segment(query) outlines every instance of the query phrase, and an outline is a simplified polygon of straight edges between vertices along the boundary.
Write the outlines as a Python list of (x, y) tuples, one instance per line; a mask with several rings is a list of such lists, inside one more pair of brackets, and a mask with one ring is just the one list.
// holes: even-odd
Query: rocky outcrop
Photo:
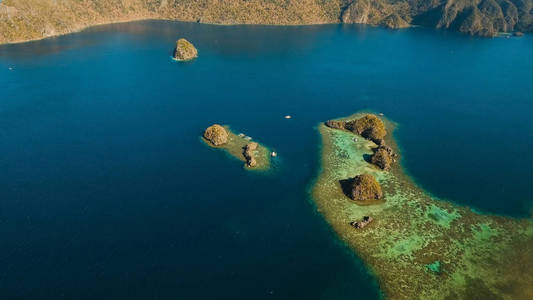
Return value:
[(374, 153), (371, 158), (371, 163), (379, 167), (380, 169), (385, 170), (390, 170), (395, 159), (396, 155), (390, 147), (383, 145), (381, 145), (374, 150)]
[(381, 21), (380, 24), (381, 25), (388, 28), (395, 29), (406, 28), (410, 26), (410, 24), (400, 16), (396, 13), (393, 13), (388, 16)]
[(257, 162), (254, 156), (254, 151), (257, 150), (258, 146), (258, 143), (254, 142), (249, 142), (245, 147), (244, 152), (244, 156), (246, 160), (246, 163), (248, 167), (255, 167), (257, 164)]
[(366, 115), (358, 119), (346, 123), (345, 127), (349, 130), (366, 138), (375, 142), (379, 145), (382, 144), (383, 140), (387, 133), (383, 121), (373, 114), (366, 114)]
[(324, 124), (328, 127), (335, 129), (345, 129), (345, 123), (347, 123), (343, 121), (329, 120)]
[(400, 1), (391, 2), (380, 0), (354, 0), (342, 11), (341, 20), (345, 23), (356, 23), (378, 25), (384, 26), (390, 28), (401, 28), (410, 27), (409, 22), (411, 18), (409, 15), (409, 3)]
[(370, 224), (373, 220), (373, 218), (369, 216), (364, 216), (361, 221), (356, 221), (350, 222), (350, 224), (353, 228), (357, 229), (361, 229), (365, 227)]
[[(511, 32), (515, 30), (522, 30), (531, 31), (533, 22), (531, 9), (533, 6), (533, 0), (482, 0), (478, 1), (462, 0), (439, 0), (420, 9), (413, 22), (422, 25), (455, 30), (473, 35), (490, 36), (494, 36), (501, 32)], [(426, 1), (419, 0), (420, 4)]]
[(347, 121), (329, 120), (325, 122), (326, 126), (333, 129), (348, 130), (360, 135), (367, 139), (371, 140), (379, 146), (373, 149), (374, 153), (370, 158), (370, 162), (383, 170), (390, 170), (393, 164), (397, 159), (397, 155), (392, 148), (386, 145), (384, 138), (387, 133), (385, 125), (380, 118), (373, 114), (367, 114), (362, 117), (354, 120)]
[(174, 58), (179, 61), (186, 61), (194, 59), (198, 57), (198, 52), (194, 45), (185, 39), (181, 38), (176, 42), (176, 46), (174, 52)]
[(381, 187), (377, 181), (372, 175), (366, 174), (361, 174), (353, 178), (351, 185), (351, 191), (350, 195), (353, 200), (362, 201), (366, 201), (379, 200), (383, 198), (383, 193)]
[(228, 133), (226, 129), (220, 125), (216, 124), (214, 124), (206, 129), (204, 132), (204, 138), (209, 141), (209, 142), (215, 146), (219, 146), (227, 143), (229, 134)]

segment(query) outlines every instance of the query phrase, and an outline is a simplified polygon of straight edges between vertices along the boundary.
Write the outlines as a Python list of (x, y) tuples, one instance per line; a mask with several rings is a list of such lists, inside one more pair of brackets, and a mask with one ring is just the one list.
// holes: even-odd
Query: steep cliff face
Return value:
[(457, 30), (470, 34), (491, 36), (501, 31), (517, 31), (528, 32), (533, 30), (533, 0), (245, 0), (70, 0), (4, 0), (0, 6), (0, 43), (6, 43), (37, 39), (77, 31), (92, 25), (142, 19), (166, 19), (219, 24), (287, 24), (360, 23), (378, 25), (394, 28), (402, 28), (414, 24)]
[(355, 0), (345, 5), (340, 19), (346, 23), (363, 23), (396, 28), (406, 27), (410, 24), (421, 25), (438, 28), (450, 29), (474, 35), (493, 36), (500, 32), (523, 31), (533, 31), (533, 0), (397, 0)]
[(353, 200), (362, 201), (366, 201), (379, 200), (383, 198), (383, 193), (380, 185), (377, 181), (374, 176), (367, 174), (362, 174), (354, 177), (351, 181), (350, 185), (351, 187), (350, 196)]
[(223, 145), (227, 143), (228, 141), (229, 135), (227, 131), (223, 126), (216, 124), (214, 124), (206, 129), (204, 132), (204, 138), (212, 144), (212, 145), (217, 146)]
[(198, 52), (194, 45), (185, 39), (181, 38), (176, 42), (176, 46), (174, 50), (174, 59), (178, 60), (179, 61), (186, 61), (191, 60), (198, 57)]
[(533, 6), (533, 1), (529, 0), (448, 0), (440, 2), (436, 2), (436, 5), (428, 10), (422, 11), (416, 16), (414, 21), (424, 25), (434, 26), (438, 28), (448, 28), (470, 34), (474, 35), (493, 36), (500, 32), (523, 31), (531, 31), (532, 19), (531, 10)]
[(341, 19), (343, 23), (356, 23), (377, 25), (381, 25), (390, 28), (401, 28), (408, 27), (411, 20), (408, 3), (400, 1), (372, 0), (355, 0), (345, 6), (341, 13)]

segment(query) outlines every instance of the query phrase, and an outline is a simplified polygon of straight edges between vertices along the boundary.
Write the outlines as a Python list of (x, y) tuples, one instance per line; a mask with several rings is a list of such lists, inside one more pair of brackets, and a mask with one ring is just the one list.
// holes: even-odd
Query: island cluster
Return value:
[[(324, 124), (330, 128), (347, 131), (358, 135), (375, 143), (377, 147), (373, 148), (373, 153), (369, 161), (381, 170), (390, 170), (393, 163), (397, 161), (397, 155), (391, 147), (387, 146), (384, 139), (387, 134), (386, 126), (381, 119), (374, 114), (367, 114), (359, 118), (350, 120), (329, 120)], [(352, 199), (357, 201), (380, 200), (383, 198), (383, 193), (380, 185), (373, 175), (365, 173), (366, 174), (358, 174), (354, 177), (341, 182), (349, 185), (349, 189), (348, 194)]]
[(359, 113), (345, 118), (327, 121), (318, 126), (322, 143), (320, 173), (313, 187), (313, 195), (317, 208), (338, 234), (363, 260), (376, 276), (386, 298), (397, 299), (533, 299), (533, 222), (529, 220), (482, 214), (463, 206), (434, 197), (416, 185), (404, 172), (399, 163), (398, 148), (392, 136), (394, 123), (375, 114)]
[(270, 159), (275, 156), (274, 152), (270, 152), (266, 147), (257, 142), (253, 142), (251, 137), (242, 133), (238, 134), (234, 134), (229, 128), (218, 124), (214, 124), (205, 129), (203, 136), (204, 141), (210, 146), (226, 150), (229, 154), (238, 159), (245, 162), (245, 168), (252, 170), (266, 170), (270, 168)]

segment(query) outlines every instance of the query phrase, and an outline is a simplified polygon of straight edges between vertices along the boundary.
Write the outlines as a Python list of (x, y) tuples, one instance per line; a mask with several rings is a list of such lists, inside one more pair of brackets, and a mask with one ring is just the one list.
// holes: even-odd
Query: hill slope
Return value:
[(448, 28), (475, 35), (493, 36), (499, 32), (524, 31), (533, 31), (533, 0), (4, 0), (0, 6), (0, 43), (6, 43), (37, 39), (77, 31), (92, 25), (142, 19), (165, 19), (222, 24), (286, 24), (363, 23), (398, 28), (406, 27), (413, 23), (438, 28)]

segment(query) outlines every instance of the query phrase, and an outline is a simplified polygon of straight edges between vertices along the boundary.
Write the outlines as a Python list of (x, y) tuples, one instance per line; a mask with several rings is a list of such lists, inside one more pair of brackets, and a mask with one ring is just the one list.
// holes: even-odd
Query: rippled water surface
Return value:
[[(532, 206), (533, 122), (533, 76), (533, 37), (484, 39), (417, 28), (397, 31), (369, 27), (328, 25), (300, 27), (224, 26), (149, 21), (96, 27), (81, 33), (23, 44), (0, 46), (0, 243), (0, 289), (5, 299), (172, 299), (262, 299), (302, 298), (313, 299), (378, 299), (377, 283), (351, 252), (337, 239), (314, 206), (307, 192), (319, 169), (319, 136), (314, 128), (318, 122), (364, 109), (382, 112), (399, 124), (396, 136), (402, 148), (403, 165), (421, 186), (438, 197), (473, 207), (484, 212), (521, 217), (529, 215)], [(279, 152), (269, 175), (244, 171), (241, 163), (204, 145), (198, 138), (204, 128), (214, 122), (231, 125), (235, 131), (244, 132)], [(187, 63), (175, 63), (170, 57), (176, 38), (186, 37), (199, 48), (200, 59)]]

